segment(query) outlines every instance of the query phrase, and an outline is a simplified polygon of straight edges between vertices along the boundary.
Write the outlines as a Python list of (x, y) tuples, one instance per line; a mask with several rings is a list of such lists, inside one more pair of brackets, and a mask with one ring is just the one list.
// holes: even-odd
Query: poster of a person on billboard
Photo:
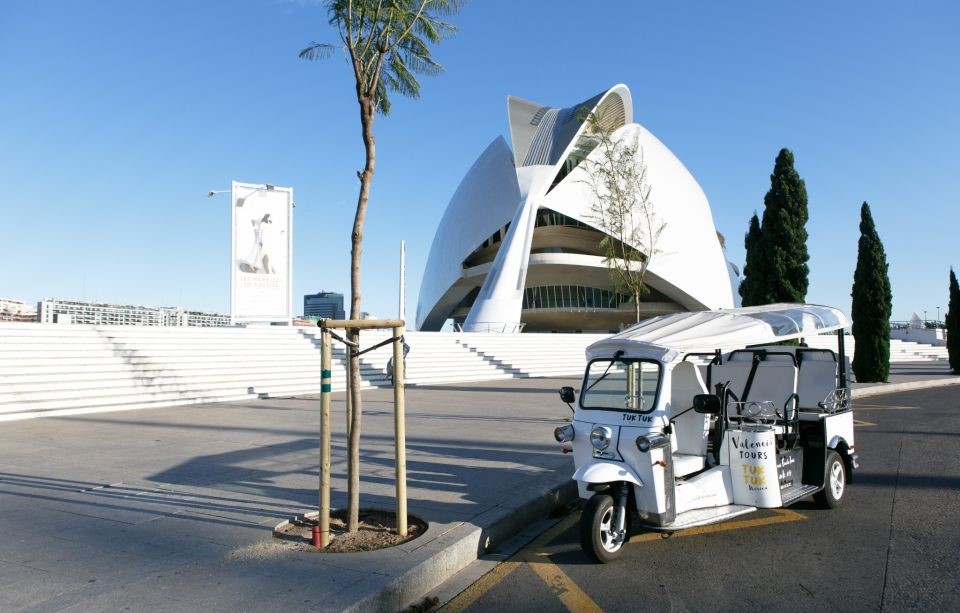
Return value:
[(232, 186), (233, 213), (232, 218), (232, 286), (231, 317), (234, 322), (291, 322), (292, 189), (260, 184), (247, 184), (234, 182)]

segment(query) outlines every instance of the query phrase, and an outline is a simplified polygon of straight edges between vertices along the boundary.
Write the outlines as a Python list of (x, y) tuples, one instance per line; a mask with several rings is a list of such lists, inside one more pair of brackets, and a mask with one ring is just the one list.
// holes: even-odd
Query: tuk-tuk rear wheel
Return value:
[(588, 502), (581, 515), (580, 526), (580, 540), (583, 551), (589, 556), (598, 562), (605, 563), (615, 560), (620, 555), (626, 535), (622, 538), (616, 533), (616, 508), (612, 497), (604, 493), (597, 493)]
[(840, 506), (845, 492), (847, 480), (847, 471), (846, 466), (837, 451), (830, 450), (827, 455), (825, 470), (824, 485), (824, 489), (813, 496), (815, 501), (824, 508), (832, 509)]

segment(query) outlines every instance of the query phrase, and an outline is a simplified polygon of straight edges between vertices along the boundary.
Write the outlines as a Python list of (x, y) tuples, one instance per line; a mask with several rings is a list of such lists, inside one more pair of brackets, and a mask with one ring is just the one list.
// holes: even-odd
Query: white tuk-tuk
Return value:
[[(843, 312), (829, 307), (800, 304), (779, 304), (759, 307), (666, 315), (640, 322), (621, 333), (595, 343), (587, 349), (587, 366), (578, 401), (571, 386), (559, 391), (564, 402), (576, 402), (572, 422), (554, 430), (557, 441), (572, 448), (580, 497), (588, 500), (581, 517), (580, 538), (583, 551), (601, 563), (616, 559), (628, 537), (634, 511), (642, 525), (652, 530), (671, 531), (722, 521), (757, 509), (784, 507), (810, 495), (828, 509), (840, 504), (857, 462), (843, 329), (848, 324)], [(837, 351), (778, 343), (835, 331)]]

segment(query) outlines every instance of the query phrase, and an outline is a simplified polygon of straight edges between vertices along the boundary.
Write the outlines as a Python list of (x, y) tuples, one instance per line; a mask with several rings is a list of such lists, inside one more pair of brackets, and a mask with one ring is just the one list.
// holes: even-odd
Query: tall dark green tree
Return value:
[(755, 211), (749, 222), (749, 229), (745, 236), (744, 242), (746, 253), (746, 259), (743, 271), (743, 280), (738, 288), (743, 306), (753, 306), (761, 303), (757, 295), (757, 287), (763, 275), (763, 258), (761, 242), (762, 238), (760, 220)]
[(884, 248), (877, 232), (868, 204), (864, 202), (861, 207), (860, 236), (858, 247), (858, 256), (852, 291), (852, 329), (855, 342), (855, 349), (852, 368), (858, 382), (882, 382), (888, 380), (890, 351), (889, 324), (892, 307), (892, 294), (888, 274), (888, 266)]
[(946, 315), (947, 343), (950, 367), (955, 374), (960, 374), (960, 287), (952, 267), (951, 266), (950, 274), (948, 311)]
[(808, 237), (805, 225), (808, 219), (807, 196), (804, 182), (794, 168), (794, 156), (790, 150), (783, 148), (778, 154), (771, 180), (771, 187), (765, 196), (761, 228), (761, 255), (766, 263), (767, 272), (756, 287), (758, 304), (782, 302), (804, 302), (808, 288), (809, 258), (806, 242)]
[(808, 287), (808, 260), (806, 223), (808, 219), (807, 196), (804, 182), (795, 169), (793, 153), (786, 149), (781, 149), (776, 159), (770, 189), (765, 196), (762, 220), (755, 228), (756, 214), (751, 220), (745, 243), (747, 255), (743, 282), (740, 289), (743, 305), (748, 306), (782, 302), (801, 302), (805, 300)]

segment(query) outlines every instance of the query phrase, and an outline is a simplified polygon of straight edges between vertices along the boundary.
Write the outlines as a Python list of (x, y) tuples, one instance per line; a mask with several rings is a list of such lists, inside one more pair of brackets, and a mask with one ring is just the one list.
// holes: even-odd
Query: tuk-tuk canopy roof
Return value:
[(696, 352), (710, 352), (718, 348), (724, 351), (754, 345), (768, 344), (815, 335), (840, 329), (848, 325), (848, 320), (842, 311), (831, 307), (805, 304), (774, 304), (745, 308), (682, 313), (660, 316), (640, 322), (620, 333), (591, 345), (587, 351), (588, 359), (607, 356), (621, 348), (629, 355), (634, 344), (647, 347), (647, 354), (660, 353), (664, 359), (670, 359), (665, 355), (671, 351), (681, 354)]

